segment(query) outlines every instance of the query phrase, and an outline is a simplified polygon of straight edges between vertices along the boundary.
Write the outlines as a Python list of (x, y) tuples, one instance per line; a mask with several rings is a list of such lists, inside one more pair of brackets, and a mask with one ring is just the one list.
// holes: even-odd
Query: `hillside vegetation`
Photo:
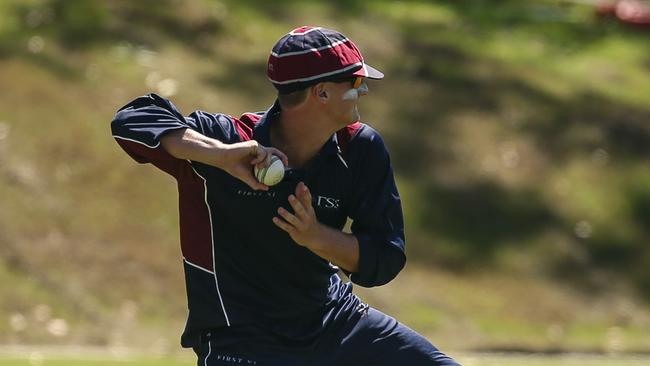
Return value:
[(591, 7), (555, 1), (293, 1), (143, 0), (139, 1), (9, 0), (0, 3), (0, 268), (0, 343), (42, 343), (148, 347), (155, 352), (174, 350), (184, 320), (186, 304), (178, 237), (177, 205), (174, 181), (150, 166), (139, 166), (119, 149), (110, 136), (109, 123), (116, 110), (136, 96), (153, 91), (170, 98), (186, 115), (196, 109), (233, 114), (265, 109), (274, 101), (274, 92), (265, 76), (265, 62), (272, 44), (291, 28), (308, 23), (338, 29), (356, 41), (368, 62), (386, 73), (386, 80), (368, 83), (372, 93), (361, 102), (361, 116), (383, 134), (391, 151), (406, 214), (409, 266), (395, 282), (380, 289), (360, 290), (365, 299), (431, 337), (437, 345), (458, 349), (638, 351), (650, 350), (650, 150), (650, 33), (596, 17)]

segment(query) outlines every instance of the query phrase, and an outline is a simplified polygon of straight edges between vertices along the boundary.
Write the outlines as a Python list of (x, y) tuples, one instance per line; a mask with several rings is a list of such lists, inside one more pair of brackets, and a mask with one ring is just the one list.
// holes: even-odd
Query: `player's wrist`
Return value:
[(330, 244), (330, 236), (329, 230), (333, 230), (325, 225), (324, 225), (319, 222), (314, 223), (313, 233), (311, 239), (306, 241), (305, 246), (312, 251), (317, 253), (321, 253), (326, 252)]
[(229, 166), (232, 159), (232, 150), (231, 145), (222, 142), (218, 140), (214, 140), (212, 143), (213, 145), (211, 149), (211, 162), (215, 167), (226, 170)]

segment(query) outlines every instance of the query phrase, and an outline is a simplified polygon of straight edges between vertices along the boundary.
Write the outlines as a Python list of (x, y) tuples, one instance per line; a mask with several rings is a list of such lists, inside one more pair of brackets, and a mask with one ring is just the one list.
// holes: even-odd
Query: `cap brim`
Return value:
[(384, 74), (380, 71), (376, 69), (371, 66), (364, 63), (363, 67), (353, 73), (352, 75), (365, 77), (367, 78), (374, 79), (378, 80), (384, 78)]

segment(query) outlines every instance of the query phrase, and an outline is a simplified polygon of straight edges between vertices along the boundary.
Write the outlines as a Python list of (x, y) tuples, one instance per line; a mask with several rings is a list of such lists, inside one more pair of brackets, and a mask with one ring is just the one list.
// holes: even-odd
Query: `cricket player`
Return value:
[[(112, 133), (118, 144), (138, 163), (151, 163), (176, 179), (179, 193), (180, 235), (189, 312), (180, 344), (195, 350), (199, 365), (320, 366), (459, 365), (420, 335), (401, 323), (362, 302), (338, 273), (344, 271), (351, 282), (364, 287), (380, 286), (392, 280), (405, 265), (405, 240), (401, 205), (387, 149), (378, 131), (360, 121), (358, 102), (368, 91), (366, 79), (381, 79), (385, 75), (366, 64), (357, 46), (341, 33), (330, 29), (304, 26), (285, 35), (274, 45), (268, 60), (267, 75), (278, 93), (276, 102), (265, 112), (247, 113), (238, 118), (224, 114), (196, 111), (186, 117), (169, 101), (155, 94), (139, 97), (120, 109), (112, 122)], [(278, 156), (287, 168), (283, 180), (269, 188), (253, 176), (253, 167), (267, 167), (272, 155)], [(341, 231), (349, 217), (352, 221), (351, 234)]]

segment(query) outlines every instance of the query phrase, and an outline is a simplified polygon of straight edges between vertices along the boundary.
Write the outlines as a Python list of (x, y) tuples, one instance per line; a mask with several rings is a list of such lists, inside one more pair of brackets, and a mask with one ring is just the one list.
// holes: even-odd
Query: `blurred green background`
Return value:
[(138, 166), (111, 140), (109, 123), (117, 109), (135, 97), (153, 91), (169, 98), (187, 115), (196, 109), (233, 114), (266, 109), (274, 100), (274, 91), (264, 73), (270, 47), (291, 28), (307, 24), (338, 29), (357, 42), (368, 62), (386, 73), (386, 80), (368, 83), (372, 93), (361, 101), (362, 118), (381, 132), (390, 148), (405, 209), (409, 263), (397, 280), (378, 289), (356, 289), (365, 300), (426, 335), (440, 348), (461, 352), (541, 352), (650, 353), (650, 32), (595, 15), (593, 6), (565, 1), (367, 1), (113, 0), (3, 0), (0, 4), (0, 254), (0, 343), (6, 347), (49, 345), (103, 347), (118, 355), (134, 348), (148, 354), (176, 354), (186, 311), (178, 228), (176, 190), (173, 180), (151, 166)]

